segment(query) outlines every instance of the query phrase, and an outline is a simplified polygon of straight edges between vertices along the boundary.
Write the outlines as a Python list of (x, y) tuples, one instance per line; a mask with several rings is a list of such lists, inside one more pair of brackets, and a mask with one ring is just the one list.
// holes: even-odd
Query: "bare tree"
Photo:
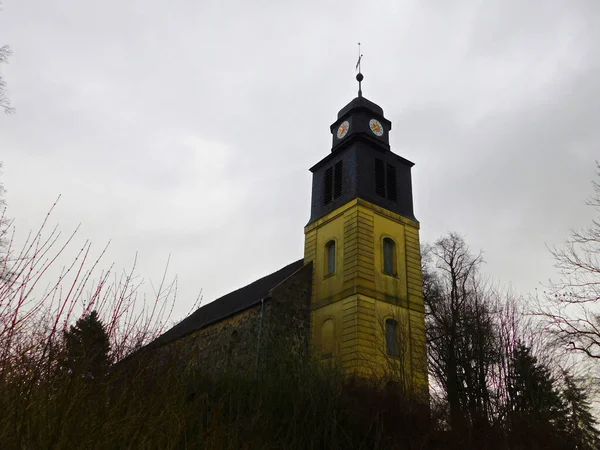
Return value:
[[(545, 320), (551, 335), (558, 345), (582, 354), (590, 360), (600, 360), (600, 310), (599, 306), (600, 294), (600, 182), (593, 181), (594, 194), (586, 203), (599, 213), (589, 226), (578, 231), (573, 230), (570, 238), (566, 240), (562, 247), (550, 249), (555, 262), (555, 266), (559, 271), (558, 281), (551, 282), (545, 296), (546, 301), (539, 309), (539, 313)], [(600, 163), (597, 162), (597, 174), (600, 179)]]
[[(4, 109), (5, 113), (10, 113), (15, 110), (10, 106), (10, 102), (6, 90), (6, 83), (0, 71), (0, 108)], [(8, 58), (12, 53), (10, 47), (7, 45), (2, 45), (0, 48), (0, 64), (7, 62)]]
[[(8, 258), (5, 257), (9, 243), (8, 236), (11, 223), (6, 214), (6, 202), (4, 198), (5, 190), (2, 182), (0, 179), (0, 281), (7, 280), (11, 273)], [(2, 162), (0, 162), (0, 177), (2, 174)]]
[[(6, 87), (6, 82), (0, 72), (0, 108), (4, 109), (5, 113), (10, 113), (15, 110), (10, 106), (10, 102), (7, 94)], [(11, 54), (11, 50), (9, 46), (4, 45), (0, 47), (0, 64), (7, 62), (8, 58)]]
[(482, 261), (481, 254), (473, 255), (462, 238), (453, 232), (424, 250), (423, 266), (428, 349), (431, 374), (443, 391), (448, 404), (450, 424), (453, 430), (462, 430), (470, 428), (485, 428), (489, 424), (490, 404), (489, 387), (493, 366), (497, 358), (497, 341), (492, 312), (489, 304), (491, 292), (479, 275), (478, 269)]
[[(5, 214), (6, 202), (4, 197), (5, 191), (4, 185), (0, 179), (0, 249), (6, 245), (5, 240), (6, 231), (5, 228), (6, 228), (5, 223), (6, 223)], [(2, 169), (3, 165), (0, 161), (0, 177), (2, 174)]]

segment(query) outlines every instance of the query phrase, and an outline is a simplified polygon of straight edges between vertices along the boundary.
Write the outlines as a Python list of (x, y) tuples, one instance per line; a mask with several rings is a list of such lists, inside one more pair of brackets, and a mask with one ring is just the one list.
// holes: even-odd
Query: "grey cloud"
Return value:
[(554, 273), (544, 245), (561, 242), (570, 228), (583, 224), (591, 217), (583, 202), (589, 193), (600, 134), (598, 125), (600, 5), (597, 1), (568, 2), (398, 2), (391, 0), (370, 4), (362, 2), (200, 2), (83, 2), (65, 0), (51, 3), (34, 1), (5, 1), (0, 18), (0, 43), (10, 43), (14, 52), (9, 65), (2, 67), (17, 114), (0, 118), (0, 152), (10, 213), (22, 229), (33, 228), (58, 194), (63, 194), (55, 219), (68, 229), (83, 220), (82, 234), (100, 245), (112, 238), (108, 260), (126, 267), (139, 250), (141, 272), (151, 277), (159, 274), (169, 253), (172, 271), (180, 275), (179, 311), (186, 312), (201, 286), (209, 300), (302, 256), (304, 226), (308, 218), (311, 180), (307, 169), (329, 152), (332, 138), (328, 130), (338, 111), (357, 94), (353, 70), (359, 41), (363, 42), (364, 95), (382, 106), (393, 127), (391, 138), (393, 150), (413, 161), (415, 208), (426, 242), (451, 229), (465, 234), (473, 249), (484, 248), (490, 274), (527, 292)]

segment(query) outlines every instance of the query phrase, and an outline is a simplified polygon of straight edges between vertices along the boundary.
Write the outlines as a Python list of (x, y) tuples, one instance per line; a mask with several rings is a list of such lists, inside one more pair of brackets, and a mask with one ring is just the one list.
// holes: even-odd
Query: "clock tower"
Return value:
[[(411, 174), (413, 163), (391, 151), (388, 141), (392, 123), (385, 118), (381, 107), (363, 97), (360, 88), (358, 96), (340, 110), (330, 129), (333, 137), (331, 152), (310, 169), (313, 174), (311, 216), (305, 228), (305, 263), (313, 262), (313, 281), (311, 305), (311, 328), (313, 349), (320, 359), (338, 362), (345, 374), (395, 380), (422, 398), (426, 398), (428, 390), (419, 228), (413, 209)], [(364, 77), (359, 73), (356, 78), (360, 83)]]

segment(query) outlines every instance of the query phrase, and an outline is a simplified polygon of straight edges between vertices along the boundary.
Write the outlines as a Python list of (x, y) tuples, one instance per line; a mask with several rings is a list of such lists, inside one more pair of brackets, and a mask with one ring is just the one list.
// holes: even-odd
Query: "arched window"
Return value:
[(334, 321), (331, 319), (327, 319), (322, 323), (321, 330), (321, 351), (322, 357), (332, 357), (334, 350)]
[(394, 241), (390, 238), (383, 238), (383, 273), (390, 275), (396, 275), (396, 245)]
[(385, 331), (386, 347), (386, 351), (387, 355), (397, 357), (399, 356), (399, 347), (398, 322), (393, 319), (387, 319), (385, 323)]
[(336, 267), (336, 246), (335, 241), (331, 240), (332, 241), (327, 242), (325, 250), (325, 259), (326, 275), (330, 275), (335, 273)]

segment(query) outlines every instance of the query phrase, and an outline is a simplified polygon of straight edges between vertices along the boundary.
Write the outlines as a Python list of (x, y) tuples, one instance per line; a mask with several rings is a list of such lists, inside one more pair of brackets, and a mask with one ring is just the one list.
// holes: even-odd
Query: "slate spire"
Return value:
[(414, 220), (411, 178), (410, 172), (413, 163), (391, 151), (389, 139), (392, 123), (384, 115), (383, 109), (375, 103), (362, 96), (362, 80), (361, 65), (362, 55), (360, 49), (356, 67), (359, 73), (355, 76), (359, 84), (358, 96), (353, 99), (338, 112), (336, 121), (329, 127), (332, 137), (331, 153), (316, 164), (310, 169), (313, 174), (313, 186), (310, 224), (353, 199), (360, 198), (380, 207)]

